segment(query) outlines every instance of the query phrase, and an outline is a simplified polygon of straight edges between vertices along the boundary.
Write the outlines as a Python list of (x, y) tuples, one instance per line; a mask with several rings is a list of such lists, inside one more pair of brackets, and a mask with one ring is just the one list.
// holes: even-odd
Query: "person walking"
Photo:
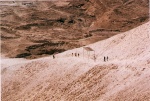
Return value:
[(107, 57), (107, 62), (108, 60), (108, 55)]
[(53, 59), (55, 59), (55, 56), (53, 54)]
[(72, 56), (73, 58), (73, 54), (72, 52)]
[(106, 57), (104, 55), (104, 63), (106, 61)]
[(75, 53), (75, 58), (77, 55), (77, 53)]
[(96, 56), (94, 54), (94, 62), (96, 62)]
[(78, 52), (78, 56), (79, 58), (79, 54)]

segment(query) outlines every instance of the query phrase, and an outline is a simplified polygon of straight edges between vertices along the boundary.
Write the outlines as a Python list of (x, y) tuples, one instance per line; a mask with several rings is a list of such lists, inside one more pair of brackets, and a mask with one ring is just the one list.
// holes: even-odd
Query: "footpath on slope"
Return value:
[[(10, 101), (23, 100), (38, 101), (42, 100), (61, 101), (61, 100), (70, 101), (78, 100), (83, 101), (93, 100), (108, 101), (124, 101), (122, 100), (132, 101), (136, 99), (148, 101), (150, 100), (150, 84), (149, 86), (150, 80), (150, 57), (150, 45), (149, 47), (150, 40), (148, 36), (149, 34), (148, 32), (149, 22), (130, 31), (113, 37), (104, 41), (89, 45), (88, 46), (94, 49), (96, 54), (99, 54), (95, 63), (92, 57), (92, 52), (90, 58), (82, 56), (83, 48), (79, 48), (71, 50), (55, 55), (55, 60), (52, 56), (39, 59), (32, 60), (25, 62), (4, 66), (6, 68), (1, 75), (2, 75), (2, 95), (3, 101)], [(108, 62), (103, 62), (103, 57), (107, 55), (111, 58)], [(72, 56), (72, 53), (76, 53), (75, 52), (81, 55), (78, 57)], [(147, 35), (140, 34), (142, 33)]]

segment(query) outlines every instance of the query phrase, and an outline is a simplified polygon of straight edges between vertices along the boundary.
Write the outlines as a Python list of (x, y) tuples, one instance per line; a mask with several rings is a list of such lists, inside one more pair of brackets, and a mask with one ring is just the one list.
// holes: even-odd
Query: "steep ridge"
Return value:
[[(149, 22), (136, 28), (129, 31), (100, 42), (95, 43), (88, 46), (94, 49), (97, 57), (96, 62), (94, 62), (91, 55), (90, 59), (86, 58), (86, 55), (84, 58), (82, 57), (83, 47), (67, 51), (63, 53), (56, 55), (56, 59), (52, 59), (52, 57), (48, 57), (39, 59), (32, 60), (18, 64), (10, 66), (3, 66), (2, 81), (2, 100), (7, 101), (11, 99), (11, 101), (22, 100), (38, 101), (42, 100), (61, 101), (61, 100), (68, 101), (122, 101), (126, 100), (130, 101), (137, 100), (150, 101), (150, 73), (150, 45), (149, 47), (150, 39), (150, 34), (149, 32), (150, 22)], [(74, 52), (80, 53), (80, 57), (72, 57), (70, 53), (76, 53)], [(107, 56), (106, 55), (110, 58), (108, 62), (103, 62), (103, 56)]]

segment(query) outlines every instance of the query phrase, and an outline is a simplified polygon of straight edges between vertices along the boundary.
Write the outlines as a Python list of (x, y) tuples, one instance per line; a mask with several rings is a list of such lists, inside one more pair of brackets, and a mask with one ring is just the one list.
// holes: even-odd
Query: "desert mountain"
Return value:
[[(62, 53), (55, 55), (56, 57), (54, 60), (51, 56), (43, 58), (31, 60), (26, 60), (6, 59), (2, 59), (2, 100), (5, 101), (29, 100), (30, 101), (64, 101), (126, 101), (124, 100), (131, 101), (137, 100), (142, 101), (150, 101), (150, 44), (150, 32), (149, 34), (150, 21), (144, 24), (131, 30), (114, 36), (108, 39), (85, 46), (86, 47), (91, 47), (95, 52), (96, 60), (94, 63), (93, 56), (94, 52), (89, 55), (85, 52), (83, 58), (83, 47), (78, 48), (66, 51)], [(107, 62), (103, 62), (103, 57), (108, 55), (109, 59)], [(78, 57), (72, 56), (72, 53), (78, 53), (81, 55)]]
[(27, 1), (12, 1), (14, 2), (2, 1), (0, 2), (1, 16), (1, 40), (2, 52), (5, 56), (9, 57), (26, 58), (35, 58), (60, 52), (90, 44), (110, 37), (133, 28), (148, 21), (149, 10), (148, 6), (149, 0), (62, 0), (55, 0), (53, 1), (33, 1), (35, 2)]

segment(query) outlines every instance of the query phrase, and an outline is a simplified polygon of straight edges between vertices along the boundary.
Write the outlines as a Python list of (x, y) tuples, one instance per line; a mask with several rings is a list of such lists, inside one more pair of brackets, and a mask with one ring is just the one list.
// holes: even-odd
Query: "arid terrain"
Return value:
[(106, 39), (112, 36), (131, 29), (136, 27), (148, 21), (149, 15), (149, 5), (148, 7), (149, 1), (147, 0), (56, 0), (54, 1), (44, 1), (32, 2), (28, 1), (24, 2), (18, 1), (0, 1), (0, 16), (1, 24), (0, 22), (1, 30), (1, 53), (7, 57), (16, 58), (26, 58), (31, 59), (41, 57), (58, 53), (63, 52), (67, 50), (72, 49), (93, 43), (102, 40)]
[(50, 0), (48, 1), (0, 1), (1, 50), (1, 100), (4, 101), (150, 101), (150, 32), (149, 9), (149, 0)]
[[(18, 59), (2, 58), (1, 62), (2, 70), (1, 74), (2, 78), (2, 101), (150, 101), (150, 44), (150, 21), (144, 24), (131, 30), (114, 36), (108, 39), (91, 44), (84, 47), (91, 47), (95, 51), (96, 61), (93, 60), (94, 53), (92, 51), (89, 56), (85, 50), (84, 55), (83, 54), (83, 47), (72, 49), (56, 55), (54, 60), (51, 56), (44, 57), (37, 59), (30, 60), (24, 59)], [(103, 59), (104, 55), (109, 57), (108, 61), (104, 62)], [(81, 55), (78, 57), (72, 56), (72, 53), (78, 53)]]

